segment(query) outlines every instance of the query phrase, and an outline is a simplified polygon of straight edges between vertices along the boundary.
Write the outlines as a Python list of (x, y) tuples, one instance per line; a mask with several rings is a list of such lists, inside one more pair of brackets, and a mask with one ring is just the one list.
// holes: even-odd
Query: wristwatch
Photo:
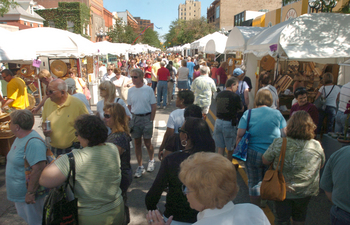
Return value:
[(33, 192), (27, 191), (28, 192), (26, 193), (31, 195), (36, 193), (34, 192)]

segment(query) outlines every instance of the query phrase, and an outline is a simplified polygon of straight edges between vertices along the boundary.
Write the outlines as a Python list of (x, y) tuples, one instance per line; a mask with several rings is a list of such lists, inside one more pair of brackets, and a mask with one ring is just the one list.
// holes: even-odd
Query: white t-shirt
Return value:
[(342, 112), (345, 112), (347, 104), (350, 99), (350, 82), (349, 82), (342, 86), (342, 88), (340, 90), (339, 102), (339, 106), (338, 110)]
[(167, 124), (168, 129), (169, 128), (174, 129), (174, 133), (178, 133), (178, 128), (182, 126), (185, 120), (184, 115), (184, 109), (177, 109), (173, 111), (172, 111), (169, 116)]
[[(104, 118), (103, 114), (104, 114), (103, 108), (104, 106), (104, 101), (103, 99), (99, 101), (96, 106), (97, 107), (97, 111), (101, 119), (103, 120)], [(132, 115), (129, 110), (124, 101), (123, 101), (120, 97), (118, 101), (118, 97), (117, 99), (116, 97), (114, 102), (118, 103), (123, 106), (126, 112), (127, 116), (131, 116), (129, 117), (132, 118)]]
[(101, 80), (102, 82), (107, 81), (113, 81), (114, 80), (116, 75), (113, 73), (110, 75), (109, 76), (107, 72), (106, 74), (104, 74)]
[(87, 100), (85, 95), (81, 93), (76, 93), (71, 96), (73, 96), (77, 98), (82, 101), (85, 105), (89, 113), (90, 114), (92, 115), (93, 113), (90, 107), (88, 100)]
[(101, 66), (99, 69), (99, 77), (102, 78), (104, 74), (108, 73), (107, 72), (107, 70), (105, 66)]
[(120, 78), (113, 81), (113, 84), (119, 86), (118, 88), (117, 86), (116, 89), (116, 96), (120, 96), (121, 89), (120, 86), (123, 84), (124, 81), (124, 85), (128, 83), (131, 79), (125, 76), (121, 75)]
[(197, 213), (197, 222), (192, 225), (214, 225), (212, 224), (219, 225), (270, 225), (269, 221), (262, 210), (259, 207), (249, 203), (243, 203), (234, 205), (230, 200), (222, 209), (206, 209), (201, 212)]
[(145, 114), (151, 112), (151, 106), (152, 104), (156, 104), (156, 101), (153, 89), (147, 85), (143, 85), (143, 86), (139, 88), (133, 87), (128, 90), (128, 95), (127, 102), (131, 107), (131, 113), (136, 114)]
[(178, 76), (178, 81), (186, 81), (188, 80), (189, 70), (187, 67), (180, 67), (178, 70), (179, 75)]
[[(319, 91), (325, 98), (329, 93), (329, 95), (326, 100), (326, 104), (327, 106), (331, 106), (336, 108), (337, 107), (336, 102), (337, 97), (340, 92), (340, 88), (336, 85), (334, 85), (333, 91), (332, 89), (333, 85), (328, 85), (326, 86), (322, 86), (319, 90)], [(325, 91), (322, 90), (325, 89)]]
[[(236, 93), (238, 94), (242, 93), (247, 89), (249, 89), (249, 86), (248, 85), (245, 81), (240, 81), (239, 80), (238, 89)], [(242, 82), (243, 82), (243, 86), (242, 83)]]

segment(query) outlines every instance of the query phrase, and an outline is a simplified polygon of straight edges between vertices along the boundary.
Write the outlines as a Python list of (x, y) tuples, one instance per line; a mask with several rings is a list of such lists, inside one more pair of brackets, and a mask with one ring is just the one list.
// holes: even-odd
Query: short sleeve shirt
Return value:
[(207, 75), (201, 75), (193, 81), (191, 88), (191, 89), (194, 93), (195, 98), (194, 103), (195, 104), (201, 107), (210, 106), (213, 92), (216, 92), (216, 86), (213, 80)]
[[(269, 107), (261, 107), (252, 109), (251, 114), (249, 125), (249, 133), (252, 135), (250, 136), (248, 148), (261, 153), (264, 153), (275, 139), (281, 137), (281, 133), (280, 129), (286, 127), (286, 122), (282, 114), (277, 110), (273, 109)], [(246, 110), (239, 122), (238, 129), (246, 129), (247, 123), (248, 114), (249, 110)]]
[(174, 133), (178, 133), (178, 128), (182, 126), (184, 122), (185, 118), (184, 117), (184, 109), (177, 109), (173, 111), (172, 111), (169, 116), (167, 124), (168, 129), (169, 128), (174, 129)]
[(217, 77), (219, 74), (220, 78), (220, 84), (221, 84), (225, 85), (227, 78), (227, 76), (225, 70), (221, 67), (219, 67), (216, 72)]
[(178, 74), (179, 72), (178, 81), (187, 81), (188, 79), (189, 73), (189, 69), (186, 67), (181, 67), (180, 69), (179, 67)]
[(219, 92), (216, 98), (216, 102), (217, 107), (216, 111), (217, 115), (217, 118), (225, 120), (231, 120), (236, 118), (237, 111), (241, 109), (242, 107), (241, 99), (240, 98), (237, 94), (227, 90), (226, 90)]
[(153, 90), (152, 88), (146, 85), (143, 85), (143, 86), (139, 88), (133, 87), (128, 90), (128, 97), (127, 102), (131, 107), (131, 113), (136, 114), (141, 114), (150, 113), (152, 109), (151, 106), (152, 104), (156, 104), (156, 101)]
[[(333, 85), (328, 85), (326, 86), (322, 86), (319, 90), (323, 97), (329, 96), (326, 99), (326, 104), (327, 106), (331, 106), (336, 108), (337, 106), (336, 102), (338, 95), (340, 92), (340, 88), (336, 85), (335, 84), (333, 89)], [(325, 91), (322, 90), (326, 89), (325, 90)]]
[(349, 82), (342, 86), (341, 90), (340, 88), (339, 103), (339, 108), (338, 110), (342, 112), (345, 112), (347, 104), (350, 99), (350, 82)]
[(18, 109), (24, 109), (29, 106), (29, 104), (27, 92), (27, 88), (25, 83), (21, 78), (13, 77), (7, 85), (7, 98), (15, 100), (13, 102), (9, 104), (9, 107), (12, 107)]
[[(298, 139), (287, 138), (286, 153), (282, 172), (286, 182), (287, 190), (287, 198), (302, 198), (308, 196), (317, 196), (319, 189), (319, 174), (321, 166), (325, 163), (325, 157), (323, 149), (320, 143), (314, 139), (308, 140), (296, 140)], [(273, 163), (273, 168), (276, 169), (281, 150), (283, 138), (276, 138), (263, 155), (266, 160)]]
[[(7, 156), (6, 173), (6, 188), (7, 196), (8, 200), (15, 202), (25, 202), (25, 196), (27, 192), (25, 175), (24, 158), (24, 149), (27, 142), (31, 137), (38, 137), (42, 139), (40, 135), (35, 131), (33, 130), (30, 134), (25, 137), (21, 138), (16, 138)], [(41, 161), (46, 161), (46, 152), (47, 148), (43, 142), (37, 139), (31, 139), (28, 144), (25, 155), (28, 162), (31, 167)]]

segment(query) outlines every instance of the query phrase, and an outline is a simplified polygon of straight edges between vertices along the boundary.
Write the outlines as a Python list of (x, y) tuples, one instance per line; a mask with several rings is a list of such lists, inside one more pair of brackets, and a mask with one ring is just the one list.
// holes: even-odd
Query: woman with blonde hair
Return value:
[(106, 104), (111, 103), (118, 103), (123, 106), (125, 110), (128, 117), (131, 118), (132, 116), (124, 101), (120, 98), (116, 97), (116, 88), (114, 84), (112, 82), (108, 81), (104, 81), (99, 85), (100, 95), (103, 99), (97, 102), (97, 114), (103, 121), (104, 117), (104, 111), (103, 109)]
[(217, 70), (216, 73), (218, 84), (218, 86), (220, 86), (224, 87), (225, 84), (227, 79), (227, 74), (226, 72), (228, 68), (228, 64), (225, 60), (224, 62), (222, 62), (220, 66)]
[[(239, 188), (237, 184), (237, 177), (235, 168), (233, 164), (223, 156), (216, 153), (204, 152), (199, 152), (189, 157), (181, 163), (179, 177), (180, 181), (184, 184), (182, 186), (183, 194), (186, 196), (191, 208), (199, 211), (197, 216), (198, 220), (193, 225), (206, 225), (210, 224), (221, 225), (249, 225), (253, 224), (266, 225), (270, 224), (263, 211), (258, 207), (252, 204), (248, 203), (235, 204), (232, 202), (235, 198), (238, 192)], [(149, 224), (156, 225), (160, 225), (164, 223), (158, 211), (148, 212), (147, 217)], [(167, 224), (171, 224), (168, 219)]]
[(74, 79), (76, 86), (76, 92), (80, 93), (84, 93), (83, 90), (83, 89), (87, 88), (85, 81), (83, 79), (76, 76), (77, 74), (77, 69), (75, 68), (70, 68), (68, 74), (69, 72), (70, 78)]
[[(283, 201), (274, 201), (274, 205), (276, 214), (275, 220), (275, 224), (287, 224), (292, 216), (293, 224), (303, 225), (305, 221), (307, 209), (311, 196), (317, 196), (319, 189), (319, 178), (320, 170), (323, 166), (325, 162), (325, 157), (323, 149), (320, 143), (314, 139), (315, 136), (314, 131), (316, 126), (308, 113), (304, 111), (296, 111), (288, 121), (286, 130), (287, 140), (284, 163), (282, 173), (285, 179), (287, 190), (286, 199)], [(263, 155), (262, 160), (265, 165), (270, 165), (272, 162), (273, 168), (276, 168), (281, 150), (283, 138), (276, 138)]]
[(254, 188), (262, 179), (268, 167), (262, 164), (262, 156), (274, 140), (276, 138), (278, 138), (285, 133), (286, 121), (280, 111), (270, 108), (273, 102), (273, 99), (270, 91), (265, 89), (258, 92), (255, 101), (255, 108), (245, 112), (239, 122), (237, 132), (236, 147), (245, 133), (247, 128), (248, 121), (249, 119), (249, 125), (248, 125), (250, 136), (248, 147), (246, 164), (248, 179), (248, 184), (250, 199), (251, 203), (260, 206), (260, 193)]
[(106, 142), (114, 143), (118, 149), (121, 161), (121, 172), (122, 176), (120, 186), (122, 194), (124, 201), (125, 208), (124, 208), (126, 220), (127, 223), (130, 222), (130, 218), (129, 209), (126, 203), (127, 201), (127, 191), (132, 181), (132, 170), (130, 162), (130, 143), (131, 139), (128, 125), (129, 121), (124, 108), (120, 104), (114, 103), (108, 103), (103, 107), (104, 113), (104, 120), (106, 125), (111, 129), (111, 133), (108, 137)]

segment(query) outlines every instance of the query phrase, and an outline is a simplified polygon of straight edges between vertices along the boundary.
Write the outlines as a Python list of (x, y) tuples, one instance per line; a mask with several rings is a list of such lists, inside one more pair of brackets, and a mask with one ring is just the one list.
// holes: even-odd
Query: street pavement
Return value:
[[(156, 117), (154, 123), (154, 131), (152, 141), (155, 151), (155, 171), (144, 173), (141, 178), (134, 178), (132, 183), (128, 191), (128, 204), (130, 208), (131, 220), (130, 225), (136, 225), (147, 224), (145, 216), (147, 212), (144, 200), (147, 192), (151, 186), (157, 174), (160, 164), (157, 153), (166, 129), (166, 124), (170, 113), (176, 109), (174, 99), (166, 109), (157, 109)], [(308, 210), (306, 221), (306, 225), (326, 225), (330, 224), (329, 209), (330, 211), (331, 204), (327, 199), (323, 191), (316, 197), (312, 197)], [(7, 200), (6, 196), (5, 175), (5, 166), (0, 166), (0, 225), (19, 225), (26, 224), (17, 214), (13, 203)], [(241, 165), (238, 171), (238, 184), (240, 188), (237, 196), (233, 203), (249, 203), (248, 189), (246, 184), (247, 180), (246, 174), (244, 168), (244, 164), (236, 161), (233, 162)], [(216, 117), (215, 116), (215, 101), (213, 101), (208, 116), (207, 121), (212, 130), (214, 126)], [(272, 224), (274, 219), (272, 209), (272, 202), (268, 202), (268, 206), (263, 209)], [(41, 129), (39, 126), (41, 123), (41, 119), (39, 116), (35, 116), (35, 123), (34, 128), (38, 133), (42, 135)], [(137, 167), (137, 163), (133, 147), (131, 150), (131, 162), (133, 170), (135, 171)], [(148, 156), (146, 148), (143, 146), (143, 164), (146, 168), (148, 161)], [(165, 198), (165, 192), (163, 195), (158, 205), (160, 210), (164, 210)], [(96, 106), (92, 106), (92, 111), (96, 110)]]

